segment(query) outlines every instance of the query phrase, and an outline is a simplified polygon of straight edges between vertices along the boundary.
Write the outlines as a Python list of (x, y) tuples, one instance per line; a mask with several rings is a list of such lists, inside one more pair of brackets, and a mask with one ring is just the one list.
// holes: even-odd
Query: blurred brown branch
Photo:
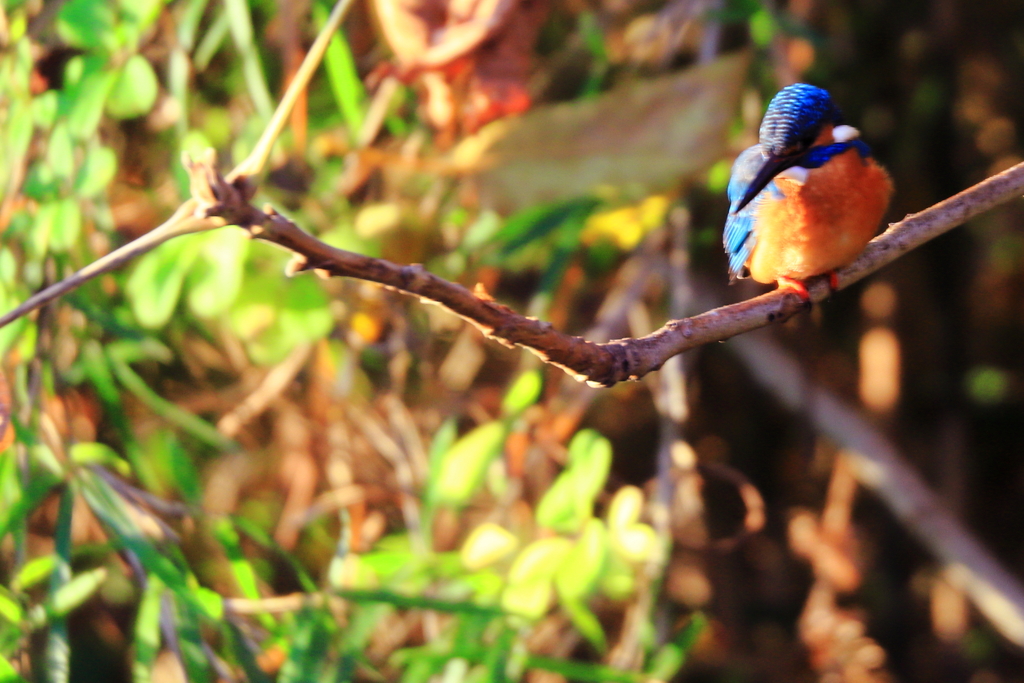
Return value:
[(945, 566), (949, 580), (966, 593), (982, 615), (1008, 640), (1019, 646), (1024, 646), (1024, 587), (943, 505), (935, 494), (888, 440), (831, 392), (816, 386), (807, 387), (796, 361), (769, 340), (750, 335), (738, 340), (731, 345), (759, 382), (768, 388), (788, 407), (806, 413), (817, 429), (844, 448), (843, 455), (858, 482), (881, 498), (900, 522)]

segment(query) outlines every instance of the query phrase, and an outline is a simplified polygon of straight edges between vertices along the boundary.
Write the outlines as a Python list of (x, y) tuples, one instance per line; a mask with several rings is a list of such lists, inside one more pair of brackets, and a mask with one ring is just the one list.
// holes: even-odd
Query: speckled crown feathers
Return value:
[(836, 125), (842, 123), (842, 114), (832, 101), (830, 95), (826, 90), (808, 84), (798, 83), (786, 87), (777, 93), (771, 101), (759, 129), (760, 142), (763, 154), (781, 155), (802, 140), (809, 144), (817, 135), (823, 125), (829, 123)]

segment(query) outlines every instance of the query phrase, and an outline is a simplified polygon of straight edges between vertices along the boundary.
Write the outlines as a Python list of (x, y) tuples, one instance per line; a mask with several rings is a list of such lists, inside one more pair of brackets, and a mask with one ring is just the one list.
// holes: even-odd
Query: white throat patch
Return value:
[(861, 132), (855, 127), (847, 125), (841, 125), (835, 127), (832, 132), (833, 139), (839, 143), (848, 142), (859, 137)]

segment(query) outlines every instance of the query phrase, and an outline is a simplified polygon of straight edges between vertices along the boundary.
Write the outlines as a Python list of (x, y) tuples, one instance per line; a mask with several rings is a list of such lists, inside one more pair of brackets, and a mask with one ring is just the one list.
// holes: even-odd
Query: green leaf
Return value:
[(229, 518), (221, 518), (213, 526), (214, 535), (223, 547), (231, 565), (237, 583), (242, 595), (250, 599), (260, 599), (261, 597), (258, 587), (256, 574), (251, 565), (246, 560), (241, 548), (238, 534)]
[(60, 609), (65, 605), (76, 605), (81, 603), (70, 599), (82, 595), (78, 588), (70, 595), (65, 591), (72, 586), (71, 575), (71, 536), (74, 493), (68, 486), (61, 493), (54, 536), (54, 548), (55, 566), (50, 578), (50, 588), (43, 618), (50, 617), (45, 659), (50, 683), (68, 683), (70, 667), (70, 651), (67, 626), (64, 616), (69, 609)]
[(521, 374), (507, 391), (502, 403), (502, 413), (507, 417), (516, 417), (539, 400), (543, 389), (543, 373), (539, 368)]
[(33, 108), (21, 100), (8, 104), (6, 139), (7, 147), (4, 151), (6, 163), (20, 163), (27, 151), (32, 139), (34, 122), (33, 121)]
[(116, 154), (111, 148), (101, 145), (97, 145), (90, 148), (81, 167), (78, 172), (75, 180), (74, 191), (80, 198), (92, 198), (101, 194), (113, 179), (116, 173), (118, 165)]
[(458, 436), (458, 430), (457, 419), (449, 418), (442, 423), (435, 432), (431, 442), (428, 457), (428, 481), (436, 481), (440, 476), (445, 456), (455, 442)]
[(18, 282), (18, 264), (10, 249), (0, 250), (0, 282), (8, 291), (16, 289)]
[(581, 601), (563, 601), (562, 606), (577, 629), (598, 652), (603, 654), (607, 648), (607, 641), (602, 626), (594, 613)]
[(356, 590), (344, 589), (332, 591), (337, 595), (347, 600), (358, 603), (382, 603), (403, 609), (421, 609), (432, 610), (448, 614), (458, 614), (500, 617), (504, 614), (499, 608), (463, 601), (453, 601), (427, 597), (419, 595), (407, 595), (385, 590)]
[(248, 351), (254, 362), (267, 365), (279, 362), (300, 344), (315, 341), (326, 336), (334, 326), (334, 319), (328, 307), (327, 297), (314, 278), (299, 277), (283, 282), (277, 275), (246, 279), (246, 285), (239, 294), (231, 310), (229, 320), (234, 331), (246, 341)]
[(502, 225), (500, 217), (496, 212), (489, 210), (483, 210), (475, 221), (467, 228), (460, 245), (461, 249), (471, 252), (481, 248), (493, 240)]
[(554, 232), (561, 226), (571, 222), (582, 224), (584, 219), (600, 205), (600, 200), (593, 197), (582, 197), (526, 209), (509, 218), (495, 236), (495, 241), (502, 244), (501, 256), (508, 256), (521, 248)]
[(476, 571), (489, 566), (501, 560), (510, 554), (517, 548), (518, 541), (512, 533), (500, 526), (492, 522), (485, 522), (472, 530), (463, 545), (460, 554), (464, 566), (471, 571)]
[(197, 31), (210, 0), (188, 0), (183, 3), (184, 9), (176, 18), (176, 29), (178, 42), (185, 51), (190, 51), (195, 45)]
[(49, 201), (60, 189), (53, 171), (44, 159), (38, 159), (30, 166), (22, 190), (23, 194), (28, 198), (40, 201)]
[(526, 547), (517, 557), (509, 571), (508, 578), (510, 583), (526, 582), (541, 579), (551, 580), (573, 547), (573, 543), (568, 539), (561, 537), (549, 537), (537, 540)]
[(561, 537), (550, 537), (537, 540), (526, 547), (516, 558), (509, 570), (508, 577), (508, 584), (502, 594), (501, 603), (506, 611), (535, 620), (547, 613), (554, 596), (553, 578), (573, 546), (569, 540)]
[(604, 572), (600, 579), (600, 591), (604, 596), (617, 601), (624, 601), (635, 593), (637, 586), (637, 573), (633, 566), (613, 552), (608, 557)]
[(26, 563), (17, 574), (11, 583), (11, 589), (20, 592), (28, 589), (49, 578), (56, 565), (56, 557), (51, 554), (38, 557), (31, 560)]
[(329, 634), (325, 621), (325, 616), (322, 612), (304, 608), (297, 616), (298, 628), (292, 638), (288, 658), (282, 666), (277, 683), (302, 683), (319, 680), (318, 672), (323, 662), (329, 643)]
[(90, 465), (94, 464), (106, 466), (125, 476), (131, 475), (131, 469), (129, 464), (107, 445), (95, 442), (83, 442), (72, 445), (69, 452), (71, 460), (80, 465)]
[(507, 433), (507, 425), (502, 421), (494, 421), (475, 428), (453, 444), (443, 458), (437, 479), (428, 483), (428, 500), (445, 505), (460, 507), (467, 504), (482, 483), (487, 467), (501, 453)]
[[(213, 526), (214, 535), (221, 544), (229, 561), (232, 572), (242, 596), (256, 601), (262, 597), (259, 590), (257, 573), (242, 551), (239, 536), (230, 518), (220, 518)], [(278, 621), (270, 614), (265, 613), (260, 616), (260, 620), (264, 627), (272, 632), (276, 632), (278, 627)]]
[(271, 679), (259, 665), (248, 638), (233, 620), (228, 620), (226, 623), (228, 638), (236, 660), (241, 667), (249, 683), (271, 683)]
[(69, 64), (69, 72), (73, 63), (81, 72), (77, 79), (66, 82), (60, 96), (60, 111), (66, 112), (68, 127), (73, 137), (79, 140), (90, 140), (95, 134), (100, 122), (108, 95), (115, 82), (116, 74), (108, 69), (107, 60), (93, 56), (75, 57)]
[(692, 614), (688, 624), (676, 634), (672, 641), (660, 648), (654, 655), (649, 666), (647, 678), (662, 681), (668, 681), (674, 679), (684, 664), (691, 650), (708, 625), (707, 619), (700, 611)]
[(502, 593), (501, 604), (507, 612), (533, 620), (539, 619), (547, 613), (552, 603), (554, 592), (551, 580), (542, 580), (538, 579), (508, 585)]
[(219, 51), (230, 31), (230, 20), (227, 11), (221, 11), (216, 14), (196, 48), (193, 54), (192, 64), (198, 73), (204, 71), (215, 54)]
[(313, 592), (317, 590), (318, 586), (309, 575), (306, 569), (295, 557), (292, 553), (286, 551), (265, 531), (252, 521), (239, 516), (233, 516), (232, 519), (238, 530), (255, 542), (271, 551), (288, 565), (290, 570), (298, 581), (300, 588), (307, 592)]
[[(355, 144), (363, 125), (365, 104), (367, 97), (366, 90), (358, 71), (349, 45), (342, 30), (338, 30), (333, 34), (324, 57), (324, 62), (332, 92), (348, 129), (350, 142)], [(316, 2), (313, 8), (314, 21), (321, 28), (326, 22), (330, 3)]]
[[(12, 597), (7, 589), (0, 588), (0, 616), (13, 624), (20, 624), (24, 617), (24, 612), (20, 604)], [(0, 683), (4, 680), (0, 677)]]
[(179, 300), (185, 277), (197, 255), (200, 245), (193, 236), (185, 236), (166, 242), (139, 259), (127, 282), (126, 291), (133, 313), (141, 326), (152, 329), (161, 327), (169, 321)]
[(575, 481), (582, 490), (592, 501), (604, 487), (610, 470), (612, 458), (612, 444), (597, 431), (590, 429), (585, 429), (578, 432), (569, 443), (569, 462)]
[(165, 3), (165, 0), (120, 0), (119, 4), (123, 18), (134, 24), (134, 27), (138, 33), (142, 33), (151, 26), (158, 16)]
[(616, 669), (608, 666), (573, 660), (565, 660), (535, 655), (528, 655), (525, 667), (529, 669), (538, 669), (556, 673), (572, 681), (578, 681), (584, 683), (641, 683), (648, 679), (643, 674)]
[[(162, 434), (164, 445), (163, 451), (169, 462), (170, 478), (183, 500), (193, 505), (200, 505), (203, 497), (202, 480), (194, 461), (194, 456), (187, 452), (177, 435), (166, 429)], [(226, 450), (234, 447), (233, 442), (222, 437), (214, 440), (215, 427), (210, 429), (211, 425), (200, 417), (190, 413), (182, 412), (188, 419), (188, 431), (194, 435), (199, 431), (199, 438), (216, 447)]]
[[(357, 556), (349, 555), (349, 562), (354, 561), (358, 563), (357, 570), (365, 569), (382, 580), (387, 581), (392, 579), (401, 572), (407, 572), (416, 565), (416, 555), (410, 550), (378, 550)], [(339, 585), (339, 581), (332, 579), (332, 585)]]
[(174, 604), (175, 627), (177, 632), (180, 658), (187, 675), (187, 680), (191, 683), (207, 683), (211, 681), (210, 668), (204, 647), (198, 613), (190, 602), (183, 599), (181, 595), (176, 594)]
[(538, 504), (536, 516), (539, 525), (564, 533), (575, 533), (591, 518), (596, 497), (604, 487), (611, 465), (612, 451), (610, 442), (594, 430), (580, 430), (569, 444), (569, 463)]
[(195, 594), (197, 603), (202, 606), (202, 614), (215, 621), (219, 621), (223, 619), (224, 613), (224, 600), (222, 596), (214, 590), (201, 586), (193, 589)]
[(608, 507), (606, 518), (611, 529), (625, 528), (638, 522), (643, 511), (644, 503), (643, 493), (637, 486), (627, 485), (619, 488)]
[(612, 547), (618, 556), (630, 563), (639, 564), (647, 561), (658, 552), (659, 540), (655, 531), (649, 524), (637, 523), (615, 529), (612, 533), (611, 541)]
[(117, 48), (114, 28), (116, 17), (115, 7), (107, 0), (71, 0), (63, 4), (58, 14), (57, 23), (57, 32), (69, 45), (87, 50), (103, 50), (112, 51)]
[(750, 35), (755, 44), (760, 47), (767, 47), (772, 41), (777, 29), (777, 22), (771, 13), (767, 10), (762, 8), (753, 14), (750, 19), (749, 24)]
[(54, 175), (61, 179), (69, 179), (72, 175), (75, 167), (73, 141), (67, 125), (60, 122), (52, 131), (47, 142), (46, 161)]
[(47, 606), (48, 613), (52, 616), (64, 616), (81, 605), (95, 594), (106, 579), (108, 572), (107, 568), (102, 566), (91, 570), (80, 573), (63, 585), (52, 595)]
[[(0, 541), (4, 538), (16, 524), (25, 522), (30, 514), (47, 498), (53, 489), (59, 482), (54, 478), (36, 475), (28, 484), (27, 488), (22, 490), (18, 482), (17, 497), (14, 501), (4, 500), (5, 505), (0, 505)], [(9, 450), (6, 454), (0, 456), (0, 460), (6, 460), (13, 463), (15, 459)], [(5, 476), (8, 471), (12, 472), (13, 478), (17, 476), (17, 470), (13, 468), (5, 471)]]
[(40, 259), (47, 253), (51, 232), (59, 211), (59, 202), (51, 200), (41, 204), (37, 209), (34, 219), (31, 238), (28, 242), (29, 254)]
[(580, 537), (566, 556), (554, 577), (555, 586), (562, 603), (579, 602), (593, 594), (603, 573), (608, 553), (608, 533), (602, 521), (592, 518), (587, 523)]
[(237, 49), (241, 55), (243, 77), (256, 110), (262, 118), (269, 118), (273, 111), (272, 98), (267, 87), (258, 52), (253, 38), (254, 34), (251, 15), (251, 9), (245, 0), (225, 0), (224, 4), (229, 20), (229, 27)]
[(159, 89), (157, 77), (150, 63), (140, 55), (136, 54), (129, 58), (117, 73), (106, 101), (106, 110), (109, 115), (118, 119), (126, 119), (138, 117), (147, 114), (155, 103)]
[(68, 197), (57, 202), (57, 206), (50, 232), (49, 247), (56, 252), (67, 252), (76, 245), (81, 232), (82, 222), (82, 213), (76, 198)]
[(241, 289), (245, 263), (251, 241), (241, 229), (216, 230), (207, 237), (197, 262), (189, 275), (189, 286), (188, 303), (190, 308), (197, 316), (211, 318), (222, 314), (233, 304)]
[(25, 678), (18, 674), (8, 659), (4, 656), (0, 656), (0, 683), (28, 683)]
[(134, 683), (150, 683), (153, 677), (153, 667), (160, 649), (161, 640), (160, 625), (160, 616), (166, 588), (157, 577), (150, 576), (141, 600), (136, 616), (134, 630), (134, 658), (132, 664), (132, 675)]
[(92, 511), (110, 531), (114, 542), (134, 553), (148, 574), (156, 575), (178, 598), (189, 603), (197, 610), (203, 610), (203, 604), (194, 596), (194, 587), (189, 584), (184, 573), (166, 553), (158, 550), (136, 525), (124, 502), (106, 481), (90, 470), (78, 470), (75, 480), (79, 489)]

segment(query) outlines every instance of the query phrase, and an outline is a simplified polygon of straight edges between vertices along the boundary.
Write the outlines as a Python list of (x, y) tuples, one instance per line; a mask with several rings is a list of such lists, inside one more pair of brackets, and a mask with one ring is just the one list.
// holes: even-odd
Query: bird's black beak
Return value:
[(737, 212), (744, 208), (751, 201), (771, 182), (773, 178), (783, 171), (798, 164), (802, 158), (801, 154), (783, 156), (769, 155), (766, 159), (735, 210)]

